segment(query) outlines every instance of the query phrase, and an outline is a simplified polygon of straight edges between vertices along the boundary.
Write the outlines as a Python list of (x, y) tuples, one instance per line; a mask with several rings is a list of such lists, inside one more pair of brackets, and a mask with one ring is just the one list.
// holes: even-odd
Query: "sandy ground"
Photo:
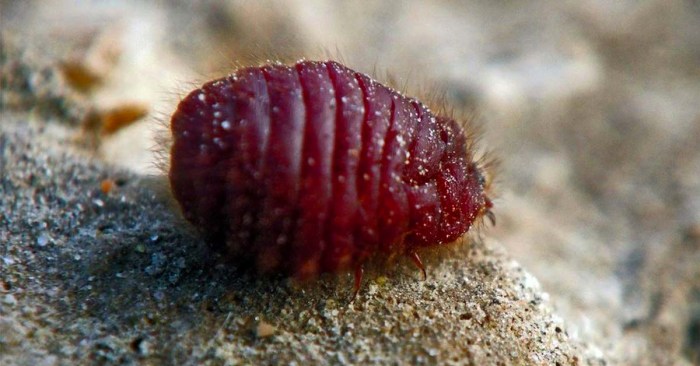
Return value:
[[(603, 2), (593, 1), (451, 2), (390, 1), (352, 5), (320, 0), (279, 2), (83, 2), (0, 2), (0, 173), (0, 364), (182, 364), (297, 363), (360, 364), (426, 363), (481, 364), (700, 364), (700, 161), (700, 7), (692, 1)], [(326, 58), (330, 56), (387, 81), (384, 70), (410, 94), (423, 94), (435, 88), (456, 111), (476, 112), (485, 130), (482, 145), (503, 161), (497, 178), (496, 227), (482, 229), (478, 236), (429, 261), (428, 281), (403, 264), (373, 275), (354, 303), (347, 305), (350, 276), (341, 275), (300, 287), (283, 279), (255, 278), (223, 264), (180, 218), (169, 197), (152, 149), (159, 130), (181, 95), (205, 80), (266, 59)], [(130, 125), (122, 112), (148, 113)], [(115, 184), (104, 191), (104, 180)]]

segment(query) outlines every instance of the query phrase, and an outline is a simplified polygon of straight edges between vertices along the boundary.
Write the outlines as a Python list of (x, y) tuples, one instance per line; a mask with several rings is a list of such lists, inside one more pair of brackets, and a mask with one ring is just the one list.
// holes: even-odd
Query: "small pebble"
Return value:
[(268, 337), (273, 335), (277, 332), (277, 328), (267, 322), (261, 321), (257, 324), (255, 331), (256, 336), (260, 338)]
[(114, 188), (115, 184), (114, 180), (110, 179), (105, 179), (101, 181), (100, 185), (100, 189), (104, 195), (109, 194)]
[(154, 298), (159, 301), (161, 301), (165, 298), (165, 294), (161, 291), (157, 291), (153, 293)]
[(47, 245), (51, 239), (47, 234), (41, 234), (36, 240), (36, 244), (41, 247), (43, 247)]
[(15, 297), (11, 294), (7, 294), (3, 299), (3, 303), (11, 307), (15, 306), (17, 303), (17, 301)]
[(151, 349), (151, 344), (148, 340), (144, 339), (139, 339), (139, 341), (135, 343), (136, 347), (137, 353), (143, 356), (147, 356), (150, 353)]

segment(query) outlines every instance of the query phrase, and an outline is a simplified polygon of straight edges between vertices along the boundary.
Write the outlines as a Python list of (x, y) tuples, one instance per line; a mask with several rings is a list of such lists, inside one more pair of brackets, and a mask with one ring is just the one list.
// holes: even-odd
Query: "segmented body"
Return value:
[(291, 66), (276, 64), (241, 69), (229, 76), (206, 83), (181, 101), (171, 120), (173, 140), (169, 178), (174, 193), (186, 218), (204, 233), (215, 246), (223, 249), (241, 263), (251, 263), (262, 272), (279, 272), (302, 279), (314, 277), (321, 273), (360, 268), (373, 255), (415, 254), (416, 248), (452, 242), (466, 232), (492, 206), (485, 193), (483, 173), (475, 161), (463, 129), (453, 119), (434, 115), (425, 105), (336, 62), (301, 61)]

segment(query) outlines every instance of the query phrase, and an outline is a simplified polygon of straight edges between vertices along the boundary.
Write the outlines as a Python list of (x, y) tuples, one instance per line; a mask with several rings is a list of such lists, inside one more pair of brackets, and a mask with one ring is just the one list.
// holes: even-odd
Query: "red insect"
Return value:
[(486, 193), (483, 167), (475, 161), (469, 139), (460, 125), (451, 118), (434, 115), (426, 106), (336, 62), (301, 61), (292, 66), (277, 64), (240, 69), (230, 76), (209, 82), (192, 92), (181, 101), (171, 120), (173, 140), (169, 178), (174, 194), (186, 219), (200, 229), (217, 248), (222, 248), (240, 263), (251, 263), (262, 273), (282, 273), (304, 280), (323, 273), (354, 269), (356, 293), (361, 281), (363, 264), (374, 256), (408, 255), (425, 274), (417, 249), (452, 242), (468, 231), (477, 219), (485, 215), (493, 220), (492, 205)]

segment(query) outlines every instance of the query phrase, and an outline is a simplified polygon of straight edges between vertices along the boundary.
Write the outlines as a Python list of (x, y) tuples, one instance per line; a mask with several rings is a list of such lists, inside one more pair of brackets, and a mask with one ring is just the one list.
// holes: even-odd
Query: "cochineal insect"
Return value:
[(408, 256), (426, 274), (418, 253), (421, 248), (441, 245), (455, 241), (484, 216), (494, 219), (483, 165), (474, 156), (473, 139), (455, 119), (435, 114), (422, 103), (336, 62), (300, 61), (293, 65), (273, 64), (239, 69), (229, 76), (208, 82), (185, 97), (171, 118), (172, 143), (169, 177), (172, 190), (185, 218), (204, 234), (213, 247), (221, 250), (238, 263), (251, 265), (261, 273), (280, 273), (303, 281), (327, 272), (355, 271), (355, 294), (360, 286), (364, 264), (373, 257)]

